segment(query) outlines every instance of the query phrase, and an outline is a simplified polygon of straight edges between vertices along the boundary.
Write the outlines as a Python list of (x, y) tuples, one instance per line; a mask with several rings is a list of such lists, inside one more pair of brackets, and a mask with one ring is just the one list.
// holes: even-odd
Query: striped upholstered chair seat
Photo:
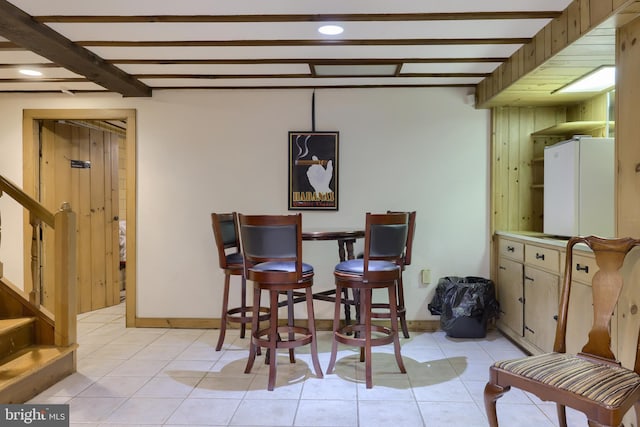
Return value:
[(640, 376), (634, 371), (615, 365), (596, 363), (580, 357), (564, 353), (548, 353), (542, 355), (502, 361), (494, 363), (494, 367), (549, 386), (570, 392), (607, 407), (616, 407), (640, 387)]

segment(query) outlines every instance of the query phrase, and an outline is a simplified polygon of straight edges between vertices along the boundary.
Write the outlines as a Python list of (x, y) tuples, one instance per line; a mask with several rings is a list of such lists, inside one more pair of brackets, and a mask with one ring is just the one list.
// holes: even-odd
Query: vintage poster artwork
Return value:
[(338, 132), (289, 132), (289, 210), (338, 210), (338, 147), (339, 141)]

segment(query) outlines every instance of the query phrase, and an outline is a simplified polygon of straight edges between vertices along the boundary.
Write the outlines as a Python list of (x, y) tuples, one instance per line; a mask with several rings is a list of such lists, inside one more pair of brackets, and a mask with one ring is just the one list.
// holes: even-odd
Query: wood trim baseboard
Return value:
[[(219, 329), (221, 323), (219, 318), (158, 318), (136, 317), (134, 327), (139, 328), (173, 328), (178, 329), (182, 328), (187, 329)], [(436, 331), (440, 328), (440, 324), (439, 320), (416, 320), (407, 322), (408, 329), (413, 332), (432, 332)], [(332, 330), (333, 319), (316, 319), (316, 329), (320, 331), (328, 331)], [(227, 329), (239, 329), (239, 324), (228, 324)], [(306, 325), (306, 320), (300, 320), (300, 325)], [(384, 321), (378, 323), (385, 325)]]

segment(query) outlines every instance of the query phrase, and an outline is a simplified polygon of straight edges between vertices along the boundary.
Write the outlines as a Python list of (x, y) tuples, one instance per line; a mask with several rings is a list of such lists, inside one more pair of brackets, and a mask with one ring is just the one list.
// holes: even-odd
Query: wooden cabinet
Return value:
[(498, 322), (500, 328), (509, 330), (510, 335), (523, 336), (524, 293), (523, 292), (523, 271), (524, 247), (523, 243), (500, 238), (499, 249), (497, 291), (498, 297), (500, 304), (500, 315)]
[(548, 352), (553, 349), (553, 345), (557, 323), (558, 303), (559, 276), (555, 274), (530, 266), (525, 266), (524, 275), (524, 297), (525, 301), (524, 308), (524, 339), (543, 352)]
[(528, 351), (535, 354), (552, 350), (556, 326), (559, 292), (560, 251), (551, 247), (500, 237), (498, 243), (497, 289), (501, 312), (501, 316), (497, 323), (498, 328)]
[(499, 285), (497, 291), (500, 304), (500, 319), (497, 321), (504, 327), (510, 329), (512, 333), (522, 336), (523, 332), (524, 299), (523, 288), (523, 264), (507, 258), (501, 258), (499, 263), (498, 280)]
[(597, 268), (594, 258), (583, 255), (574, 255), (572, 268), (573, 270), (572, 276), (571, 293), (567, 323), (567, 352), (574, 353), (579, 352), (586, 343), (586, 338), (593, 322), (593, 300), (591, 282), (593, 276)]
[(526, 243), (525, 249), (524, 288), (525, 309), (524, 316), (525, 320), (524, 333), (525, 340), (543, 352), (552, 351), (557, 321), (559, 286), (559, 267), (560, 255), (557, 249)]
[[(537, 354), (552, 351), (556, 332), (558, 309), (566, 257), (565, 242), (544, 244), (545, 239), (521, 237), (498, 235), (497, 273), (495, 279), (500, 304), (501, 316), (497, 323), (498, 328), (531, 354)], [(591, 284), (598, 267), (592, 252), (587, 247), (574, 249), (571, 267), (572, 271), (571, 295), (567, 323), (567, 352), (578, 353), (585, 344), (593, 322), (593, 301)], [(634, 286), (625, 284), (640, 282), (640, 248), (628, 255), (623, 272), (625, 283), (620, 301), (613, 314), (611, 325), (611, 349), (623, 362), (630, 350), (625, 348), (625, 341), (629, 341), (629, 334), (640, 321), (640, 298), (635, 297)], [(635, 343), (635, 338), (629, 342)]]

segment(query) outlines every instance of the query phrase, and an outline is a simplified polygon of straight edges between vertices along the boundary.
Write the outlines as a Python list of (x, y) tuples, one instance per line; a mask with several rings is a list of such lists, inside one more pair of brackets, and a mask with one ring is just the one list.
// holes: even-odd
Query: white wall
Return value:
[[(222, 90), (218, 91), (156, 91), (152, 98), (138, 99), (107, 95), (0, 95), (0, 172), (20, 185), (22, 181), (21, 110), (40, 108), (133, 108), (137, 109), (138, 179), (138, 317), (219, 317), (223, 277), (217, 265), (208, 213), (234, 210), (244, 213), (287, 213), (287, 132), (311, 130), (311, 90)], [(417, 220), (413, 264), (404, 272), (408, 319), (430, 319), (427, 308), (439, 277), (450, 275), (489, 276), (489, 112), (466, 105), (466, 88), (399, 89), (316, 89), (316, 130), (340, 131), (339, 212), (303, 212), (304, 227), (363, 225), (366, 211), (417, 210)], [(0, 258), (5, 264), (5, 276), (19, 283), (22, 279), (22, 236), (14, 230), (21, 225), (21, 210), (9, 205), (5, 197), (0, 199), (3, 226)], [(316, 267), (315, 287), (319, 290), (333, 287), (332, 271), (337, 259), (336, 242), (304, 242), (305, 259)], [(333, 310), (329, 303), (317, 301), (317, 318), (330, 318)], [(419, 273), (424, 267), (432, 270), (432, 285), (421, 285)]]

